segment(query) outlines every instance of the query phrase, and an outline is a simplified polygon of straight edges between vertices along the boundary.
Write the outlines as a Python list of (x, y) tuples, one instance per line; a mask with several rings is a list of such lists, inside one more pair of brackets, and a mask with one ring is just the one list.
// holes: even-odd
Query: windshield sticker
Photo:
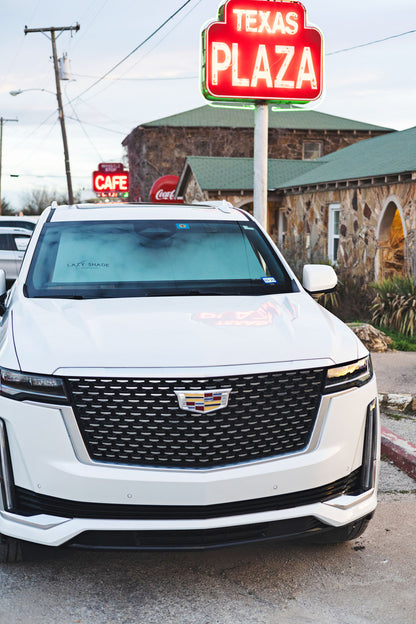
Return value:
[(263, 277), (262, 280), (265, 284), (276, 284), (277, 282), (277, 280), (273, 277)]
[(179, 223), (181, 224), (176, 224), (176, 228), (180, 230), (187, 229), (189, 230), (190, 228), (189, 224)]
[(78, 262), (68, 262), (66, 266), (69, 268), (84, 269), (97, 269), (108, 268), (110, 267), (109, 263), (102, 262), (84, 261), (85, 260)]

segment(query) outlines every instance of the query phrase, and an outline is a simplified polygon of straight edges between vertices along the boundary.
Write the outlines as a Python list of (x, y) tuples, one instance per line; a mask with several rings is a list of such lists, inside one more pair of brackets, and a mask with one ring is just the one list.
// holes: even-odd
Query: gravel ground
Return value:
[(382, 460), (380, 470), (379, 493), (390, 493), (395, 492), (416, 494), (416, 481), (408, 476), (388, 460)]
[(377, 380), (378, 389), (380, 393), (398, 393), (411, 394), (416, 393), (416, 352), (388, 351), (384, 353), (371, 353), (372, 360)]

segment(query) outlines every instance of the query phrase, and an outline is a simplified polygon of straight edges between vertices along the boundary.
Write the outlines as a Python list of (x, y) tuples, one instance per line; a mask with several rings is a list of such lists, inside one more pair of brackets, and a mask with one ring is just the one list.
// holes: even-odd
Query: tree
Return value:
[[(34, 189), (31, 191), (24, 194), (22, 201), (23, 206), (22, 211), (25, 215), (39, 215), (47, 207), (51, 205), (54, 200), (59, 204), (68, 204), (67, 194), (64, 192), (59, 192), (44, 188), (42, 189)], [(74, 194), (74, 202), (79, 202), (81, 193), (79, 191)]]
[(6, 216), (12, 215), (16, 215), (16, 211), (14, 210), (10, 204), (6, 199), (2, 198), (1, 203), (1, 215)]

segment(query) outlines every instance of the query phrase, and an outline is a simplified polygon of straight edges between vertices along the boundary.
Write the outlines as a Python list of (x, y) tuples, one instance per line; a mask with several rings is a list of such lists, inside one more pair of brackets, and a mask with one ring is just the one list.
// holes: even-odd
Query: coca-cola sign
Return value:
[(150, 191), (150, 198), (152, 203), (183, 203), (183, 198), (175, 198), (175, 193), (177, 185), (179, 181), (178, 176), (172, 175), (167, 175), (160, 178), (154, 182)]

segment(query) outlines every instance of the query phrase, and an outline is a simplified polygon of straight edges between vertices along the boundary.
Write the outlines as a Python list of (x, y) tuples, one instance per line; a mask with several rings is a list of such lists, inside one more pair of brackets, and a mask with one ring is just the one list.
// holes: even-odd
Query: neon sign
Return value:
[(124, 166), (120, 163), (99, 163), (98, 170), (93, 172), (93, 191), (102, 197), (106, 196), (111, 197), (116, 197), (120, 195), (125, 195), (129, 190), (129, 172), (124, 170)]
[(202, 90), (205, 97), (211, 100), (224, 100), (306, 102), (318, 99), (323, 92), (323, 78), (322, 57), (323, 40), (319, 29), (306, 26), (306, 10), (300, 2), (294, 1), (234, 0), (228, 0), (219, 10), (219, 21), (211, 23), (203, 32), (203, 57)]

